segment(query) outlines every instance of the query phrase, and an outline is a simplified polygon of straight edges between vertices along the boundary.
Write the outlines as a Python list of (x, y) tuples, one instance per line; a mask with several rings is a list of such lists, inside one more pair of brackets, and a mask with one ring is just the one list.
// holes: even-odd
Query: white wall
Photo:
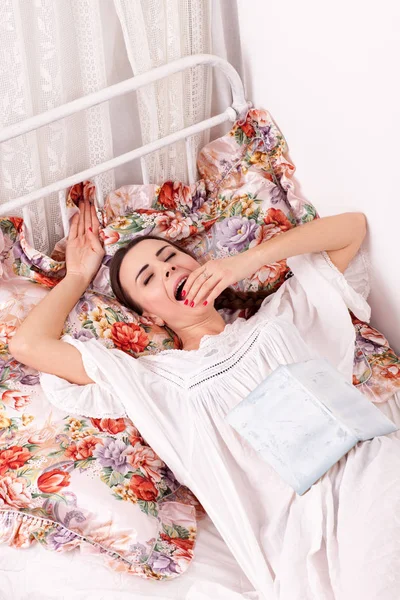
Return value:
[(400, 351), (400, 199), (398, 178), (400, 158), (400, 75), (400, 3), (396, 0), (336, 0), (330, 3), (313, 0), (274, 2), (267, 0), (238, 0), (240, 29), (247, 95), (254, 104), (268, 109), (288, 141), (290, 156), (297, 168), (296, 175), (303, 196), (315, 204), (322, 216), (353, 210), (362, 210), (368, 217), (369, 233), (366, 243), (372, 263), (372, 323), (382, 331), (396, 349)]

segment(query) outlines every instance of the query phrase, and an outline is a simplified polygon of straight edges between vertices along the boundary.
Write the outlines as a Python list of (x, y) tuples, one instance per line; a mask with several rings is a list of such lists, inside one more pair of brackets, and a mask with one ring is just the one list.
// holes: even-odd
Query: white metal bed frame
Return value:
[(119, 83), (108, 87), (7, 127), (0, 130), (0, 143), (2, 143), (69, 116), (75, 113), (135, 90), (175, 73), (200, 65), (206, 65), (219, 68), (225, 75), (230, 83), (232, 95), (232, 104), (224, 112), (162, 138), (53, 183), (0, 205), (0, 215), (12, 215), (14, 211), (22, 208), (23, 217), (29, 231), (30, 219), (28, 204), (58, 191), (62, 223), (64, 235), (68, 234), (69, 229), (66, 206), (66, 190), (75, 184), (90, 179), (96, 183), (97, 204), (101, 208), (104, 204), (104, 196), (97, 176), (140, 157), (143, 183), (148, 183), (147, 171), (143, 157), (168, 145), (184, 139), (186, 143), (186, 149), (189, 183), (194, 183), (196, 176), (196, 165), (189, 147), (191, 136), (228, 121), (233, 122), (244, 114), (252, 104), (245, 99), (244, 87), (239, 75), (231, 64), (217, 56), (208, 54), (198, 54), (185, 57)]

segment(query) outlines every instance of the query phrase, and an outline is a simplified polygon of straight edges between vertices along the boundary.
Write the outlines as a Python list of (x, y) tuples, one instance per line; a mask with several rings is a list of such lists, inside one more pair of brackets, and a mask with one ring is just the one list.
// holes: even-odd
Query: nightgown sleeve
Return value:
[(355, 332), (349, 311), (362, 321), (370, 321), (371, 310), (366, 299), (369, 292), (369, 284), (368, 267), (365, 257), (361, 251), (352, 261), (343, 275), (332, 262), (326, 252), (320, 252), (290, 257), (287, 263), (293, 274), (273, 295), (265, 299), (259, 311), (262, 318), (269, 320), (279, 317), (295, 325), (303, 339), (314, 352), (315, 356), (325, 356), (351, 383), (352, 379), (355, 343)]
[(87, 374), (95, 383), (83, 385), (77, 385), (55, 375), (44, 373), (40, 373), (40, 383), (45, 394), (51, 403), (66, 412), (83, 416), (97, 418), (117, 418), (126, 416), (125, 408), (116, 395), (105, 374), (107, 354), (105, 358), (103, 371), (93, 359), (92, 348), (100, 346), (100, 352), (103, 350), (108, 353), (113, 351), (103, 347), (97, 340), (90, 340), (84, 343), (68, 335), (64, 335), (61, 340), (77, 348), (81, 354), (84, 367)]
[(288, 265), (297, 280), (303, 282), (303, 286), (307, 288), (307, 293), (314, 294), (314, 292), (319, 293), (318, 285), (313, 285), (312, 278), (318, 282), (319, 278), (323, 278), (329, 285), (332, 290), (339, 293), (348, 309), (352, 311), (356, 316), (362, 320), (369, 321), (371, 311), (367, 301), (370, 290), (369, 271), (369, 267), (366, 255), (364, 251), (360, 250), (357, 254), (350, 262), (344, 273), (340, 271), (331, 260), (327, 252), (322, 252), (297, 256), (288, 259)]
[(164, 380), (142, 365), (140, 359), (136, 359), (117, 349), (109, 349), (95, 339), (83, 342), (65, 334), (61, 340), (77, 348), (81, 354), (85, 371), (94, 382), (93, 384), (76, 385), (54, 375), (41, 373), (40, 380), (44, 392), (50, 402), (66, 412), (83, 416), (100, 418), (105, 417), (115, 418), (127, 416), (131, 419), (142, 435), (151, 445), (153, 449), (166, 463), (181, 483), (185, 483), (192, 455), (193, 435), (191, 408), (184, 395), (174, 393), (174, 388), (166, 388)]

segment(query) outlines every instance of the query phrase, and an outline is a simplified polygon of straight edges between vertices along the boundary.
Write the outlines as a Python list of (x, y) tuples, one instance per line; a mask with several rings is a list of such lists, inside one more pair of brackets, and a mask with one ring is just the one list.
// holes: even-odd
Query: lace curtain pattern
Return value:
[[(187, 55), (211, 52), (210, 0), (114, 0), (115, 5), (121, 24), (130, 63), (134, 74), (138, 75), (151, 69)], [(211, 104), (211, 87), (210, 69), (202, 65), (183, 72), (178, 73), (139, 90), (137, 96), (143, 145), (209, 117)], [(181, 141), (148, 156), (145, 160), (148, 182), (155, 183), (169, 178), (184, 181), (188, 179), (185, 142)], [(201, 146), (208, 141), (208, 132), (194, 136), (191, 140), (190, 150), (193, 154), (194, 161)]]
[[(186, 55), (197, 53), (215, 53), (229, 60), (241, 72), (236, 3), (232, 0), (49, 0), (3, 0), (0, 5), (0, 128), (7, 126)], [(185, 72), (173, 75), (136, 93), (128, 94), (0, 145), (0, 204), (202, 120), (225, 109), (231, 102), (230, 89), (223, 76), (209, 67), (199, 66)], [(30, 205), (33, 243), (38, 250), (49, 253), (62, 234), (58, 195), (54, 194)], [(160, 182), (166, 179), (188, 180), (185, 143), (180, 142), (145, 158), (148, 182)], [(140, 183), (142, 178), (139, 160), (100, 176), (100, 185), (104, 194), (125, 183)], [(191, 138), (190, 150), (195, 160), (199, 150), (209, 139), (210, 131)], [(212, 130), (211, 136), (221, 135), (228, 128), (229, 124)], [(14, 214), (23, 215), (21, 209)]]
[[(98, 0), (74, 0), (55, 2), (51, 0), (2, 0), (0, 6), (0, 128), (43, 112), (108, 85), (105, 77), (104, 54)], [(2, 203), (112, 157), (112, 142), (108, 106), (103, 104), (0, 145), (0, 202)], [(62, 234), (57, 194), (30, 205), (30, 209), (34, 246), (47, 253)], [(102, 175), (101, 185), (106, 192), (114, 187), (113, 173)], [(19, 216), (23, 211), (15, 211)]]

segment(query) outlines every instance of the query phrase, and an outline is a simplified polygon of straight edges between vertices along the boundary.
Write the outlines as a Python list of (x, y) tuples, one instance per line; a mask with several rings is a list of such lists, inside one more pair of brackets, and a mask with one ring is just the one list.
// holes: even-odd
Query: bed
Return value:
[[(14, 519), (16, 511), (6, 510), (9, 527), (1, 540), (17, 547), (0, 544), (1, 600), (46, 599), (77, 598), (160, 598), (181, 600), (258, 599), (258, 595), (208, 517), (196, 518), (194, 514), (195, 499), (184, 493), (168, 471), (154, 456), (140, 464), (136, 471), (129, 471), (131, 482), (125, 489), (126, 461), (112, 468), (103, 453), (97, 453), (97, 464), (88, 445), (83, 447), (80, 432), (89, 432), (95, 442), (128, 448), (128, 442), (148, 457), (151, 452), (135, 429), (114, 419), (92, 419), (86, 422), (68, 419), (65, 434), (58, 433), (53, 443), (51, 425), (43, 425), (41, 431), (53, 454), (62, 457), (65, 462), (48, 465), (38, 479), (42, 505), (34, 504), (40, 528), (24, 531), (24, 521)], [(198, 64), (207, 64), (221, 69), (231, 84), (233, 102), (223, 113), (89, 169), (76, 174), (0, 206), (0, 217), (22, 209), (24, 229), (19, 219), (7, 221), (6, 228), (9, 238), (21, 238), (25, 254), (18, 253), (19, 273), (51, 288), (51, 281), (37, 271), (43, 267), (43, 257), (36, 253), (30, 235), (30, 206), (39, 199), (58, 192), (63, 235), (67, 235), (75, 195), (88, 193), (95, 196), (98, 208), (106, 210), (105, 243), (111, 246), (121, 242), (124, 230), (134, 230), (138, 223), (119, 211), (127, 206), (138, 210), (145, 221), (155, 212), (136, 190), (124, 190), (108, 197), (106, 205), (98, 177), (102, 173), (135, 159), (141, 159), (144, 186), (148, 186), (144, 156), (179, 140), (186, 140), (190, 188), (175, 187), (168, 181), (157, 191), (159, 203), (162, 195), (164, 209), (176, 205), (183, 210), (185, 203), (197, 201), (204, 190), (196, 185), (196, 167), (191, 150), (191, 137), (213, 126), (227, 122), (237, 123), (229, 140), (246, 141), (244, 152), (234, 156), (240, 167), (237, 173), (226, 167), (226, 138), (222, 143), (221, 159), (218, 164), (224, 168), (224, 193), (234, 187), (249, 194), (248, 182), (240, 179), (247, 170), (253, 178), (261, 176), (270, 204), (262, 221), (265, 231), (274, 235), (317, 217), (315, 208), (297, 198), (289, 180), (295, 169), (283, 155), (284, 139), (264, 112), (256, 114), (253, 121), (244, 120), (251, 106), (246, 100), (240, 78), (231, 65), (215, 56), (200, 55), (187, 57), (19, 123), (0, 131), (0, 143), (65, 117), (75, 112), (139, 88), (168, 75)], [(156, 539), (158, 565), (161, 564), (163, 544), (174, 544), (177, 558), (173, 571), (155, 566), (155, 561), (132, 564), (132, 540), (112, 545), (106, 550), (108, 522), (101, 523), (92, 537), (78, 525), (90, 520), (87, 512), (76, 525), (80, 536), (67, 527), (62, 503), (75, 507), (76, 495), (64, 493), (77, 472), (88, 468), (126, 501), (133, 489), (141, 501), (141, 510), (154, 517), (164, 510), (164, 518), (158, 518), (162, 528), (155, 532), (146, 521), (140, 534), (153, 541), (161, 531), (161, 539)], [(354, 317), (357, 340), (353, 382), (374, 401), (380, 402), (379, 397), (393, 395), (400, 387), (399, 360), (383, 336)], [(214, 173), (214, 156), (212, 148), (201, 157), (210, 178), (215, 203), (203, 216), (197, 231), (211, 231), (215, 206), (225, 211), (225, 197), (215, 185), (221, 181), (220, 172)], [(0, 455), (0, 467), (11, 463), (18, 477), (28, 479), (33, 476), (26, 469), (27, 458), (35, 451), (35, 440), (31, 437), (23, 443), (19, 437), (20, 446), (14, 445), (14, 456)], [(279, 264), (259, 275), (258, 284), (267, 277), (272, 292), (290, 276), (287, 266)], [(117, 312), (106, 307), (106, 328), (118, 329), (119, 343), (125, 344), (128, 336)], [(143, 469), (151, 470), (155, 481), (169, 484), (168, 494), (154, 498), (155, 488), (143, 476)], [(121, 505), (119, 528), (126, 528), (130, 514), (125, 503)], [(85, 298), (78, 310), (76, 322), (89, 313), (90, 299)], [(49, 532), (49, 514), (55, 515), (65, 529)], [(45, 264), (50, 275), (62, 271), (56, 259)], [(17, 410), (24, 406), (24, 395), (9, 394)], [(26, 488), (15, 491), (23, 511)], [(261, 140), (270, 149), (263, 153), (252, 142)], [(102, 553), (113, 560), (113, 571), (104, 565)], [(42, 548), (41, 543), (50, 537), (52, 552)], [(97, 326), (85, 316), (85, 326), (93, 332)], [(105, 293), (100, 272), (96, 293)], [(11, 432), (13, 420), (0, 413)], [(94, 185), (83, 185), (78, 192), (76, 185), (93, 180)], [(32, 374), (24, 373), (23, 380), (31, 382)], [(233, 207), (232, 219), (249, 213), (238, 214)], [(172, 337), (164, 342), (173, 345), (177, 341)], [(9, 368), (17, 375), (17, 367), (10, 363)], [(85, 483), (86, 497), (92, 492)], [(15, 481), (11, 478), (7, 484), (11, 488)], [(38, 543), (31, 547), (32, 535)], [(60, 552), (65, 545), (72, 551)], [(249, 211), (247, 198), (244, 210)], [(193, 558), (194, 534), (196, 538)]]
[[(38, 544), (23, 551), (0, 543), (1, 600), (21, 600), (28, 598), (54, 599), (69, 598), (161, 598), (192, 599), (219, 598), (223, 599), (256, 598), (257, 595), (208, 517), (199, 522), (195, 559), (184, 576), (165, 582), (152, 581), (122, 573), (108, 568), (102, 564), (102, 557), (89, 553), (83, 556), (79, 550), (65, 553), (49, 552)], [(26, 229), (28, 241), (33, 245), (33, 236), (29, 233), (31, 224), (30, 207), (39, 199), (58, 193), (62, 231), (61, 238), (68, 234), (68, 217), (66, 205), (67, 190), (85, 180), (92, 180), (96, 186), (96, 201), (99, 208), (103, 207), (104, 199), (99, 178), (100, 174), (136, 159), (141, 161), (143, 184), (148, 183), (144, 156), (179, 140), (186, 140), (189, 184), (196, 180), (196, 167), (191, 150), (191, 141), (196, 134), (226, 122), (233, 122), (249, 108), (250, 104), (245, 99), (243, 86), (238, 74), (230, 64), (216, 56), (206, 55), (186, 57), (142, 75), (112, 86), (3, 129), (0, 133), (0, 143), (4, 142), (90, 107), (138, 89), (171, 74), (202, 64), (218, 68), (229, 80), (232, 91), (232, 104), (222, 113), (106, 162), (1, 205), (0, 215), (22, 214)]]

